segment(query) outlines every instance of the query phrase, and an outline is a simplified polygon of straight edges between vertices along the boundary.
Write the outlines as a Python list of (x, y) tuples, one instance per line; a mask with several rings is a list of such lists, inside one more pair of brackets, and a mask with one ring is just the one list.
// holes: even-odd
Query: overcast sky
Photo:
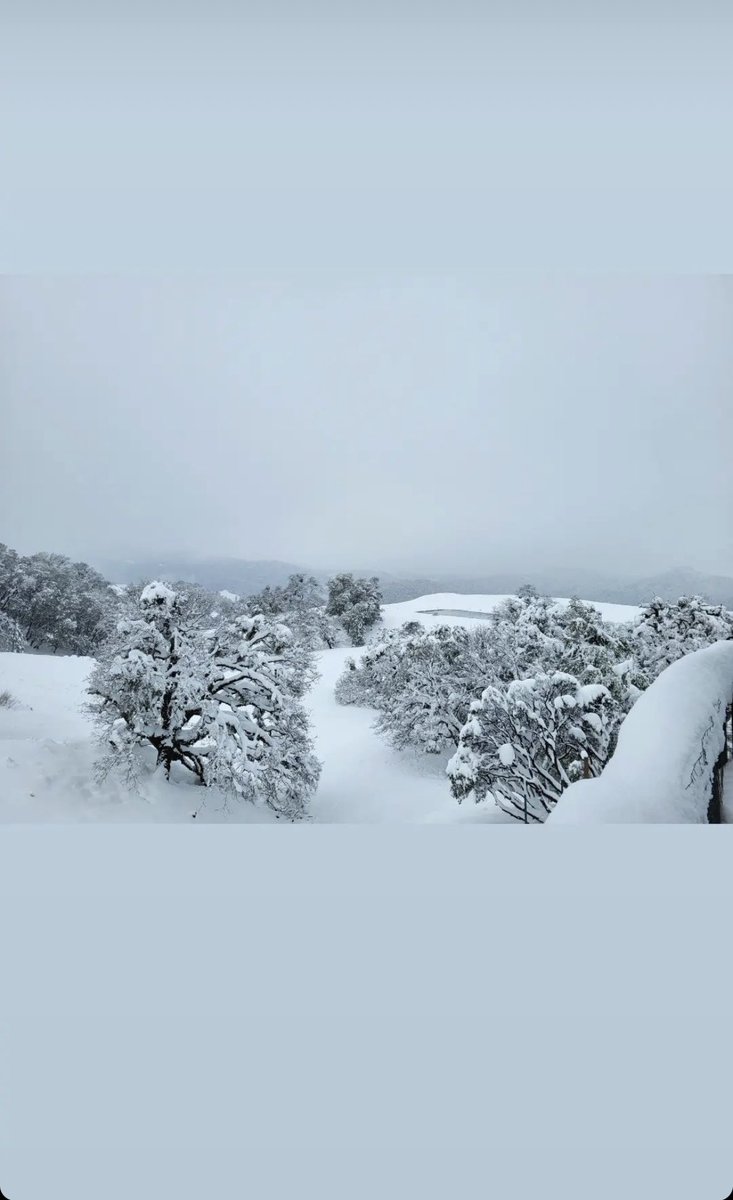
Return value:
[(680, 564), (733, 574), (733, 283), (722, 278), (346, 278), (332, 276), (276, 282), (247, 279), (4, 278), (0, 284), (0, 370), (2, 418), (0, 449), (1, 539), (25, 552), (46, 548), (89, 557), (172, 552), (282, 559), (314, 566), (356, 565), (485, 571), (558, 565), (640, 573)]

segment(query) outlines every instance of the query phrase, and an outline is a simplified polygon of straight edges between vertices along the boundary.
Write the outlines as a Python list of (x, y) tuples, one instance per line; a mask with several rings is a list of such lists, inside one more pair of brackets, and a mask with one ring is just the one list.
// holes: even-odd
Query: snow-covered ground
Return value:
[(347, 658), (356, 652), (351, 648), (324, 651), (319, 657), (321, 675), (310, 695), (309, 702), (316, 738), (316, 752), (323, 765), (318, 791), (310, 805), (315, 820), (325, 822), (442, 822), (462, 820), (509, 821), (494, 805), (458, 805), (451, 796), (446, 775), (447, 755), (431, 756), (393, 750), (371, 730), (376, 712), (370, 709), (340, 705), (334, 699), (334, 686)]
[[(83, 710), (86, 681), (93, 662), (87, 658), (4, 653), (0, 655), (0, 692), (7, 689), (16, 701), (11, 708), (0, 707), (0, 822), (154, 821), (163, 822), (190, 821), (194, 812), (198, 821), (262, 822), (276, 820), (270, 810), (246, 803), (224, 802), (221, 796), (196, 786), (184, 772), (169, 785), (159, 774), (144, 775), (135, 794), (115, 775), (99, 783), (94, 776), (95, 747), (90, 722)], [(515, 824), (493, 805), (458, 804), (451, 796), (445, 773), (447, 756), (429, 756), (391, 750), (372, 730), (373, 711), (336, 704), (332, 690), (347, 657), (360, 653), (350, 648), (339, 648), (319, 654), (320, 676), (308, 697), (316, 742), (316, 753), (324, 765), (318, 791), (311, 803), (312, 818), (320, 822), (442, 822), (485, 821)], [(500, 596), (441, 594), (385, 606), (383, 623), (391, 629), (415, 618), (430, 626), (441, 623), (472, 624), (504, 599)], [(608, 620), (627, 620), (639, 611), (626, 605), (596, 605)]]
[[(428, 627), (449, 623), (449, 624), (471, 626), (484, 615), (488, 614), (509, 597), (505, 595), (491, 595), (443, 593), (427, 595), (406, 601), (384, 606), (384, 624), (389, 628), (396, 628), (411, 620), (419, 620)], [(635, 606), (592, 601), (593, 606), (599, 611), (604, 619), (614, 622), (622, 622), (632, 620), (639, 615), (640, 609)], [(556, 604), (567, 605), (570, 599), (558, 597)]]

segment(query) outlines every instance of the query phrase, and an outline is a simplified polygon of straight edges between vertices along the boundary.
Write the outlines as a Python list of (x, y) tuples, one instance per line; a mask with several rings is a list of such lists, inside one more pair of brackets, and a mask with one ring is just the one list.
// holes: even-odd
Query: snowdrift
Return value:
[(726, 707), (733, 695), (733, 642), (728, 639), (688, 655), (669, 666), (639, 698), (622, 725), (616, 750), (599, 778), (572, 784), (563, 794), (548, 820), (557, 823), (706, 823), (713, 767), (724, 745), (723, 727)]

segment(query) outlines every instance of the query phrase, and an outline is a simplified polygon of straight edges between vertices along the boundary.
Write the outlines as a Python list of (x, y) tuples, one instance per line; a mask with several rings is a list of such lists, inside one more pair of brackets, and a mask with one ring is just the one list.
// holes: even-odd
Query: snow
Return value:
[(241, 596), (225, 589), (219, 590), (219, 595), (226, 600), (235, 603), (239, 601)]
[(159, 601), (166, 604), (172, 603), (175, 598), (175, 592), (170, 589), (166, 584), (158, 581), (153, 581), (144, 588), (141, 593), (141, 601), (148, 603), (153, 603)]
[[(264, 822), (276, 819), (270, 811), (245, 802), (225, 801), (219, 793), (198, 787), (184, 772), (167, 784), (160, 774), (151, 772), (142, 776), (137, 795), (115, 775), (99, 783), (93, 774), (97, 752), (90, 720), (84, 712), (86, 681), (94, 662), (90, 658), (4, 653), (0, 655), (0, 691), (7, 688), (18, 702), (14, 708), (0, 708), (0, 822), (166, 822), (189, 821), (195, 811), (198, 821)], [(492, 802), (459, 806), (451, 795), (445, 772), (449, 755), (421, 755), (417, 752), (392, 750), (373, 730), (375, 711), (337, 704), (332, 691), (348, 657), (359, 655), (359, 648), (341, 647), (318, 654), (319, 678), (305, 699), (313, 721), (316, 753), (324, 765), (319, 786), (309, 810), (317, 822), (514, 823)], [(472, 626), (477, 618), (464, 615), (468, 612), (487, 614), (503, 600), (503, 596), (437, 594), (383, 607), (386, 628), (400, 627), (406, 620), (418, 620), (428, 627), (448, 623)], [(609, 620), (626, 620), (638, 611), (627, 606), (597, 605)], [(432, 616), (430, 611), (453, 610), (454, 616)], [(155, 584), (155, 595), (170, 593), (164, 584)]]
[(621, 726), (617, 749), (599, 778), (574, 783), (564, 792), (548, 821), (556, 823), (634, 822), (653, 823), (706, 823), (712, 768), (724, 744), (723, 726), (725, 710), (733, 695), (733, 640), (719, 642), (688, 655), (669, 666), (639, 698)]

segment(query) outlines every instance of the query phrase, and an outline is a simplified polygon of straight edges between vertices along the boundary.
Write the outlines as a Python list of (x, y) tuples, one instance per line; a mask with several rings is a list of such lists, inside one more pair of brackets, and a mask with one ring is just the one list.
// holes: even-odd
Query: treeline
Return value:
[[(75, 562), (62, 555), (42, 552), (27, 557), (0, 543), (0, 650), (86, 655), (94, 655), (114, 631), (117, 622), (136, 604), (149, 579), (125, 586), (113, 585), (86, 562)], [(378, 579), (360, 579), (348, 574), (334, 575), (324, 590), (315, 578), (295, 573), (284, 587), (267, 587), (258, 593), (242, 598), (211, 591), (199, 585), (181, 580), (171, 584), (189, 618), (215, 620), (223, 613), (259, 613), (282, 620), (315, 649), (331, 647), (346, 641), (360, 646), (380, 615), (382, 599)]]
[(111, 632), (116, 608), (116, 599), (106, 580), (86, 563), (72, 561), (62, 555), (47, 553), (24, 556), (0, 543), (0, 649), (13, 651), (33, 649), (50, 653), (93, 654)]

